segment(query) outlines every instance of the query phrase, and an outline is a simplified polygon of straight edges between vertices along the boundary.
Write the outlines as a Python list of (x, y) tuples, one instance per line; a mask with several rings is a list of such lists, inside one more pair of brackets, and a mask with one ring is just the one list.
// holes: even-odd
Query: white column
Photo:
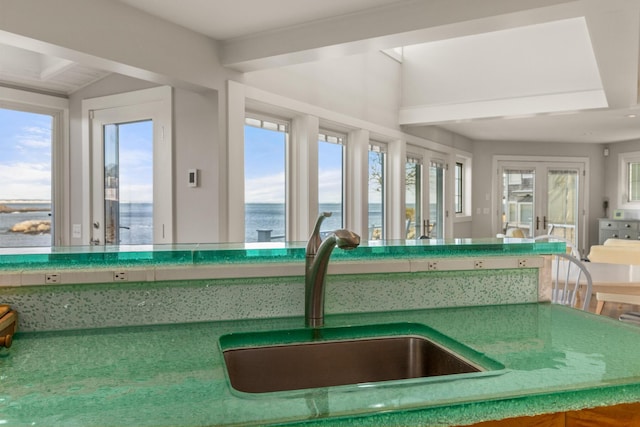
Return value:
[(406, 221), (405, 199), (406, 187), (405, 175), (406, 153), (406, 142), (398, 139), (388, 144), (388, 179), (387, 204), (387, 235), (386, 239), (405, 239)]
[(226, 228), (221, 223), (220, 230), (220, 241), (241, 242), (245, 241), (244, 184), (244, 135), (245, 113), (245, 98), (244, 85), (229, 80), (227, 88), (227, 126), (228, 130), (227, 139), (227, 162), (222, 161), (218, 163), (227, 169), (227, 179), (226, 194), (220, 194), (220, 200), (227, 202), (222, 204), (221, 211), (226, 204), (226, 211), (228, 223)]
[(345, 228), (353, 231), (357, 233), (361, 236), (362, 242), (368, 240), (368, 157), (369, 131), (361, 130), (350, 131), (347, 138), (346, 167), (346, 183), (345, 190), (346, 194), (345, 207)]
[(287, 239), (291, 241), (303, 241), (307, 240), (314, 226), (318, 213), (318, 142), (319, 120), (316, 116), (302, 115), (294, 118), (292, 122), (291, 138), (289, 146), (289, 157), (287, 162), (289, 169), (287, 178)]

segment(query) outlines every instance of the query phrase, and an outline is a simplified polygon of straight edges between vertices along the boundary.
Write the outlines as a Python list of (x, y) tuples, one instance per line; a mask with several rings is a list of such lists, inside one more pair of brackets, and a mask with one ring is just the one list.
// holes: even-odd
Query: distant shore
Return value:
[(49, 208), (23, 207), (19, 208), (11, 207), (5, 204), (0, 204), (0, 213), (4, 213), (25, 212), (51, 211), (51, 209)]

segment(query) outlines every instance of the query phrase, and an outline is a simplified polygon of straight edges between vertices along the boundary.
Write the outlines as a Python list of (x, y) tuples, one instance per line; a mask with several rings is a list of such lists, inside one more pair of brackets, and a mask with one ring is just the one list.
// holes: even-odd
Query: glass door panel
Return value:
[(501, 176), (501, 228), (498, 232), (515, 237), (512, 230), (519, 229), (523, 231), (525, 237), (531, 238), (541, 235), (549, 234), (567, 239), (579, 248), (579, 243), (586, 237), (581, 235), (581, 226), (583, 219), (579, 213), (584, 211), (581, 198), (585, 164), (576, 162), (506, 161), (499, 164)]
[(576, 244), (576, 234), (578, 218), (578, 196), (579, 170), (549, 169), (547, 173), (547, 205), (546, 214), (543, 218), (542, 229), (550, 234), (564, 238)]
[(429, 218), (427, 228), (427, 236), (431, 238), (444, 238), (444, 164), (442, 163), (432, 161), (430, 166), (429, 173)]
[(422, 217), (421, 212), (422, 200), (421, 195), (422, 165), (419, 159), (408, 158), (405, 164), (405, 176), (406, 188), (405, 197), (406, 209), (406, 239), (418, 239), (423, 233), (426, 235), (426, 230), (422, 231), (421, 228)]
[(118, 127), (114, 124), (104, 126), (104, 209), (105, 231), (105, 244), (109, 245), (118, 244), (119, 240), (119, 170), (119, 148)]
[(104, 239), (105, 245), (153, 244), (153, 190), (152, 141), (153, 137), (152, 120), (139, 122), (131, 123), (108, 124), (103, 127), (104, 139)]
[(535, 176), (535, 168), (504, 168), (502, 174), (502, 211), (501, 228), (502, 232), (508, 236), (513, 233), (514, 228), (522, 231), (526, 237), (532, 237), (534, 228)]

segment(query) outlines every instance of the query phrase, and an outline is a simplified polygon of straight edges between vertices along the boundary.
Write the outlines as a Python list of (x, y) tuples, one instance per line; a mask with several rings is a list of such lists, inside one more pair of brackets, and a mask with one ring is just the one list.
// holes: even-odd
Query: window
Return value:
[(285, 177), (286, 165), (286, 154), (288, 139), (288, 123), (269, 118), (261, 118), (257, 116), (248, 116), (245, 121), (245, 219), (245, 242), (264, 242), (285, 239), (286, 235), (286, 181)]
[(52, 177), (52, 139), (53, 117), (50, 115), (10, 109), (0, 109), (0, 193), (0, 247), (50, 246), (52, 242), (52, 215), (53, 209), (52, 196), (53, 192)]
[(619, 195), (619, 199), (622, 203), (622, 208), (635, 209), (640, 208), (640, 152), (630, 152), (628, 153), (621, 153), (619, 156), (619, 171), (620, 171), (618, 187)]
[(344, 193), (344, 147), (347, 136), (325, 130), (321, 130), (318, 137), (318, 196), (319, 210), (322, 212), (331, 212), (332, 216), (323, 221), (320, 231), (330, 231), (342, 228), (344, 223), (343, 219)]
[(406, 192), (405, 196), (406, 228), (406, 239), (417, 239), (427, 231), (420, 231), (422, 219), (421, 207), (422, 203), (421, 192), (422, 170), (422, 159), (408, 155), (405, 165), (405, 174)]
[(372, 142), (369, 145), (368, 160), (368, 228), (370, 240), (379, 240), (385, 238), (385, 229), (384, 224), (385, 218), (384, 214), (385, 208), (385, 175), (386, 145), (380, 143)]
[(629, 196), (628, 199), (629, 202), (640, 202), (640, 162), (628, 162), (628, 174), (629, 178), (628, 183), (629, 186), (628, 191)]
[(454, 206), (456, 214), (462, 214), (464, 211), (463, 193), (464, 185), (464, 164), (457, 161), (455, 165), (454, 178), (455, 189), (454, 192)]

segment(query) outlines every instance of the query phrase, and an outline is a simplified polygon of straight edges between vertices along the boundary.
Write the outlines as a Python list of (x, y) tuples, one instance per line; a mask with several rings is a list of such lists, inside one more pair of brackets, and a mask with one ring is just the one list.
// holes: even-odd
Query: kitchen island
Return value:
[(0, 419), (5, 426), (45, 425), (50, 426), (191, 426), (303, 424), (336, 425), (413, 425), (444, 426), (467, 425), (483, 421), (561, 412), (640, 401), (640, 330), (603, 317), (548, 303), (530, 303), (484, 306), (438, 308), (404, 311), (327, 315), (327, 327), (396, 324), (406, 322), (424, 325), (498, 363), (499, 368), (470, 377), (464, 375), (444, 380), (428, 378), (332, 387), (302, 391), (252, 394), (233, 391), (226, 376), (220, 343), (221, 336), (238, 333), (300, 329), (304, 325), (302, 316), (275, 318), (63, 331), (17, 333), (12, 348), (0, 350)]

